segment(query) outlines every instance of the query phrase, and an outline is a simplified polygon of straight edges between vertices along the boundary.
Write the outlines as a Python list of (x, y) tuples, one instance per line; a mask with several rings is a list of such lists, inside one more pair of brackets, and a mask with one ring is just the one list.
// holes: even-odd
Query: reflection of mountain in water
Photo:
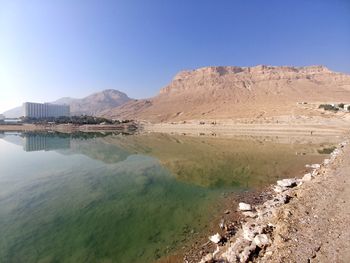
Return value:
[[(196, 185), (213, 188), (232, 187), (247, 188), (264, 186), (274, 182), (278, 179), (299, 175), (306, 163), (318, 163), (323, 157), (316, 151), (321, 145), (309, 142), (302, 144), (276, 143), (263, 140), (235, 138), (224, 138), (196, 137), (161, 134), (145, 134), (143, 135), (116, 137), (114, 136), (103, 138), (103, 140), (127, 151), (136, 154), (148, 155), (157, 158), (163, 166), (170, 170), (177, 180)], [(308, 153), (305, 155), (297, 155), (298, 151)]]
[(63, 153), (82, 154), (90, 158), (101, 161), (108, 164), (117, 163), (126, 160), (131, 153), (122, 148), (107, 142), (101, 138), (96, 138), (94, 139), (85, 140), (77, 139), (72, 139), (71, 143), (71, 147), (69, 152), (61, 152)]
[[(318, 162), (322, 158), (317, 151), (320, 145), (311, 143), (301, 144), (274, 143), (261, 140), (252, 140), (232, 138), (222, 138), (192, 137), (161, 134), (129, 135), (131, 136), (94, 134), (37, 134), (23, 134), (24, 140), (24, 147), (25, 151), (54, 150), (64, 155), (75, 154), (82, 154), (92, 159), (98, 160), (108, 164), (118, 163), (125, 160), (131, 155), (144, 155), (154, 157), (175, 176), (177, 180), (196, 185), (213, 188), (232, 187), (246, 188), (263, 186), (273, 182), (280, 178), (294, 176), (300, 173), (306, 163)], [(295, 154), (299, 152), (309, 153), (305, 155)]]
[(22, 136), (19, 135), (21, 134), (15, 133), (4, 133), (0, 134), (0, 139), (6, 140), (5, 141), (19, 146), (23, 146), (24, 144), (24, 140)]

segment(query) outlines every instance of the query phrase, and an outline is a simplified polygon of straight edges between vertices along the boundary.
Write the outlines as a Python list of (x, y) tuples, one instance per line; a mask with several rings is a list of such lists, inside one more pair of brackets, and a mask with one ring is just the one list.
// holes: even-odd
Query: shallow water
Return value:
[(275, 143), (262, 140), (249, 140), (233, 138), (214, 138), (175, 136), (160, 134), (132, 135), (93, 134), (0, 134), (0, 262), (152, 262), (177, 248), (206, 226), (214, 214), (220, 210), (219, 200), (223, 193), (257, 189), (274, 182), (280, 178), (292, 176), (301, 172), (306, 164), (320, 161), (331, 145), (327, 143), (319, 144), (308, 143), (302, 144)]

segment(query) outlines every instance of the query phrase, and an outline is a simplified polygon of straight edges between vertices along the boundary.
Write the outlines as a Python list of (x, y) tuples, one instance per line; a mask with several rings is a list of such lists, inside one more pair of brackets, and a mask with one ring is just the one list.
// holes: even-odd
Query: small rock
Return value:
[(270, 244), (270, 242), (271, 242), (269, 237), (265, 234), (259, 234), (255, 236), (253, 242), (254, 240), (254, 242), (257, 246), (261, 248), (266, 246)]
[(251, 209), (252, 209), (250, 204), (247, 204), (242, 202), (240, 203), (239, 204), (239, 210), (242, 211), (251, 211)]
[(308, 165), (309, 164), (305, 165), (306, 168), (319, 169), (321, 167), (320, 164), (314, 164)]
[(250, 246), (245, 247), (241, 253), (240, 252), (239, 258), (240, 262), (247, 262), (249, 258), (252, 253), (256, 248), (256, 243), (255, 245), (253, 241)]
[(223, 213), (228, 214), (230, 213), (230, 210), (227, 210)]
[(220, 228), (223, 229), (225, 228), (225, 220), (223, 219), (221, 219), (219, 225)]
[(320, 172), (316, 169), (314, 169), (311, 173), (312, 176), (314, 177), (318, 175), (319, 173)]
[(306, 182), (307, 181), (311, 181), (312, 180), (312, 176), (311, 173), (308, 173), (304, 175), (302, 179), (302, 181)]
[(254, 224), (246, 224), (242, 226), (243, 233), (243, 237), (244, 239), (249, 241), (253, 241), (254, 237), (262, 232), (262, 227), (258, 225), (259, 226), (255, 226)]
[(247, 217), (254, 218), (258, 215), (257, 214), (253, 212), (249, 211), (245, 211), (241, 213), (243, 214), (243, 215)]
[(214, 258), (215, 256), (215, 255), (219, 253), (220, 250), (218, 245), (216, 249), (212, 254)]
[(277, 181), (277, 185), (281, 187), (293, 187), (297, 186), (297, 181), (298, 183), (297, 179), (282, 179), (284, 180), (279, 180)]
[(206, 263), (213, 262), (213, 256), (210, 252), (210, 254), (208, 254), (203, 258), (202, 259), (200, 262), (201, 263)]
[(323, 162), (324, 165), (328, 165), (330, 163), (330, 159), (325, 159)]
[(274, 191), (277, 193), (281, 193), (285, 191), (286, 190), (288, 189), (286, 187), (282, 187), (278, 185), (277, 184), (274, 188)]
[(218, 233), (214, 235), (209, 237), (209, 240), (216, 244), (218, 244), (221, 240), (222, 238), (220, 234)]

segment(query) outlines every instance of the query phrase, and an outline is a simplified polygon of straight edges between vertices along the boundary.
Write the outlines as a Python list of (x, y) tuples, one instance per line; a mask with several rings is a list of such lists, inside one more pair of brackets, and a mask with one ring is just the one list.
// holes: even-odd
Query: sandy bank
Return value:
[[(348, 175), (350, 170), (350, 161), (347, 157), (350, 153), (350, 147), (345, 144), (341, 144), (323, 164), (310, 167), (310, 172), (301, 179), (284, 180), (279, 182), (274, 188), (275, 193), (273, 198), (260, 205), (249, 207), (240, 206), (244, 211), (240, 212), (243, 217), (239, 224), (232, 226), (229, 222), (223, 227), (228, 232), (227, 236), (212, 236), (213, 243), (218, 243), (214, 252), (204, 256), (201, 262), (350, 262), (350, 250), (348, 246), (350, 239), (349, 225), (350, 221), (350, 179)], [(234, 209), (238, 209), (236, 204)]]

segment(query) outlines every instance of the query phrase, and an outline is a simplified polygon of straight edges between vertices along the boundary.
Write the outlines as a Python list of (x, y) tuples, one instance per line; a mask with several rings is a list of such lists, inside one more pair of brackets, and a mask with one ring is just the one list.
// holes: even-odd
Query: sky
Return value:
[(48, 102), (67, 96), (80, 98), (104, 89), (118, 89), (133, 98), (143, 98), (155, 96), (160, 89), (168, 84), (177, 72), (206, 66), (225, 65), (239, 66), (270, 65), (287, 65), (302, 66), (322, 64), (335, 71), (350, 73), (350, 0), (172, 0), (0, 0), (0, 112), (22, 104), (23, 101)]

